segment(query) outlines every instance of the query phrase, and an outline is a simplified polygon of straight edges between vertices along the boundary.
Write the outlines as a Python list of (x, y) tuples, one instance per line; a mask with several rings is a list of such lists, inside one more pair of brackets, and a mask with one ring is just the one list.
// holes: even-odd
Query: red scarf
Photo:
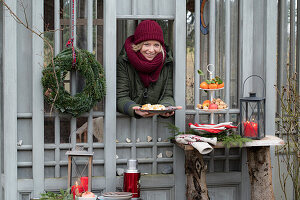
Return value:
[[(132, 47), (133, 41), (133, 36), (131, 36), (126, 39), (125, 44), (125, 48), (129, 61), (134, 68), (135, 68), (139, 75), (139, 76), (145, 87), (147, 87), (152, 83), (157, 81), (159, 77), (161, 71), (165, 60), (163, 57), (162, 53), (158, 53), (151, 61), (145, 58), (140, 52), (140, 51), (137, 52), (133, 51)], [(166, 56), (166, 52), (164, 46), (163, 45), (163, 49)]]

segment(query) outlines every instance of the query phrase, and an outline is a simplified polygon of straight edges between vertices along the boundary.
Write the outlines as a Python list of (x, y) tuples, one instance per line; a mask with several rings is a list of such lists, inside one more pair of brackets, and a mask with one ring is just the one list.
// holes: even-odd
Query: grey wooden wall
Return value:
[[(83, 144), (90, 151), (95, 152), (93, 170), (93, 191), (98, 192), (119, 190), (122, 186), (122, 177), (116, 175), (116, 169), (120, 167), (125, 168), (127, 158), (138, 158), (141, 171), (150, 174), (142, 176), (141, 182), (143, 199), (185, 199), (184, 151), (165, 140), (171, 135), (161, 122), (171, 121), (183, 131), (186, 126), (186, 117), (195, 116), (193, 120), (201, 118), (194, 109), (185, 109), (185, 96), (186, 84), (185, 80), (186, 52), (186, 2), (181, 0), (105, 0), (96, 2), (102, 4), (103, 16), (98, 22), (103, 31), (103, 64), (105, 68), (107, 84), (107, 93), (103, 110), (94, 110), (82, 116), (88, 124), (89, 131), (93, 127), (92, 119), (98, 117), (104, 117), (103, 142), (93, 142), (92, 132), (88, 131), (87, 141)], [(57, 191), (61, 188), (67, 188), (66, 173), (67, 162), (65, 152), (77, 143), (76, 132), (78, 119), (72, 119), (55, 113), (51, 116), (45, 111), (40, 81), (43, 62), (43, 41), (33, 35), (23, 27), (14, 21), (7, 10), (2, 8), (0, 22), (1, 37), (0, 44), (0, 58), (2, 82), (1, 87), (1, 131), (3, 140), (2, 174), (5, 199), (29, 199), (37, 196), (44, 191)], [(144, 19), (167, 20), (170, 27), (171, 42), (175, 58), (174, 75), (175, 100), (177, 105), (182, 105), (183, 109), (176, 112), (175, 118), (166, 120), (155, 117), (151, 119), (135, 119), (116, 113), (116, 73), (117, 39), (122, 40), (117, 31), (117, 21), (138, 20)], [(275, 104), (273, 100), (276, 96), (272, 87), (275, 83), (276, 71), (274, 67), (276, 63), (276, 26), (277, 6), (276, 2), (268, 0), (263, 3), (254, 3), (249, 0), (238, 1), (239, 17), (237, 75), (235, 93), (240, 95), (240, 84), (244, 78), (253, 73), (260, 73), (266, 79), (267, 114), (268, 118), (267, 127), (270, 135), (274, 133)], [(207, 178), (211, 199), (249, 199), (248, 183), (245, 152), (239, 149), (223, 150), (216, 151), (205, 157), (209, 165), (209, 172)], [(36, 0), (25, 0), (28, 20), (31, 27), (43, 31), (43, 19), (44, 1)], [(88, 20), (86, 35), (82, 38), (87, 41), (85, 47), (90, 51), (94, 50), (91, 12), (87, 11), (85, 16)], [(208, 61), (222, 64), (214, 54), (217, 48), (223, 47), (212, 37), (208, 43), (210, 53)], [(55, 55), (64, 47), (63, 32), (57, 31), (54, 36)], [(55, 16), (54, 27), (59, 28), (64, 21), (59, 19), (60, 1), (55, 0), (53, 12)], [(6, 1), (14, 12), (24, 20), (23, 10), (17, 0)], [(71, 143), (60, 141), (65, 131), (71, 135)], [(54, 135), (52, 142), (44, 144), (44, 139), (47, 135), (49, 130)], [(162, 174), (162, 169), (170, 165), (173, 169), (173, 174)], [(217, 23), (210, 33), (213, 37), (220, 30)], [(91, 10), (91, 2), (95, 5), (95, 0), (81, 4), (86, 6), (86, 10)], [(237, 114), (239, 109), (235, 108), (226, 113), (227, 119), (230, 114)], [(173, 151), (173, 157), (167, 158), (164, 154), (165, 150)], [(45, 129), (44, 119), (51, 124), (50, 128)], [(60, 129), (65, 123), (69, 124), (67, 131)], [(147, 136), (152, 136), (153, 142), (146, 142)], [(210, 4), (211, 13), (215, 13), (215, 6)], [(163, 153), (163, 158), (157, 158), (158, 153)], [(130, 138), (132, 143), (125, 142), (126, 138)], [(140, 143), (135, 142), (137, 138), (142, 139)], [(210, 19), (214, 20), (218, 21), (211, 14)], [(162, 138), (161, 143), (156, 139)], [(71, 1), (64, 1), (64, 5)], [(22, 141), (22, 145), (15, 144)], [(264, 22), (258, 24), (254, 21)]]
[[(0, 7), (0, 76), (1, 80), (0, 85), (0, 134), (0, 157), (1, 155), (0, 162), (0, 171), (2, 175), (3, 173), (3, 147), (4, 143), (3, 138), (3, 116), (3, 9), (1, 4)], [(1, 185), (0, 194), (0, 198), (4, 199), (3, 193), (3, 189)], [(2, 176), (0, 176), (0, 183), (2, 179)]]

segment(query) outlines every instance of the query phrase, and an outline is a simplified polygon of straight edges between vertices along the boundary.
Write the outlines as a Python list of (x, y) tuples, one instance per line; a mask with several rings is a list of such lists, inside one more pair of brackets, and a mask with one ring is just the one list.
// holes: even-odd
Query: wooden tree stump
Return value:
[(271, 167), (270, 148), (269, 146), (265, 147), (251, 147), (247, 148), (248, 168), (251, 186), (251, 200), (275, 200), (274, 195), (272, 183), (272, 171)]
[(186, 151), (185, 154), (185, 171), (187, 179), (187, 200), (209, 200), (208, 191), (206, 183), (206, 175), (207, 165), (204, 163), (202, 155), (196, 150), (191, 151)]

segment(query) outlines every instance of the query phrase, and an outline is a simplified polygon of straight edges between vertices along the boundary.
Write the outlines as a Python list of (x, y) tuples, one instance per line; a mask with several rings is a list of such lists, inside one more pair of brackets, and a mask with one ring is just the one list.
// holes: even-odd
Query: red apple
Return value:
[(218, 105), (213, 103), (212, 102), (209, 106), (209, 109), (218, 109)]

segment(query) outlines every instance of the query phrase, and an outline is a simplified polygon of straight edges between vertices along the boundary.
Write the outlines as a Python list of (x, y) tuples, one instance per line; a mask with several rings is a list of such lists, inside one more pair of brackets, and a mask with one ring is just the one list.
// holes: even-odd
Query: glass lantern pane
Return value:
[(264, 137), (265, 123), (265, 121), (264, 101), (242, 101), (241, 104), (241, 132), (242, 136), (254, 138), (260, 138)]

